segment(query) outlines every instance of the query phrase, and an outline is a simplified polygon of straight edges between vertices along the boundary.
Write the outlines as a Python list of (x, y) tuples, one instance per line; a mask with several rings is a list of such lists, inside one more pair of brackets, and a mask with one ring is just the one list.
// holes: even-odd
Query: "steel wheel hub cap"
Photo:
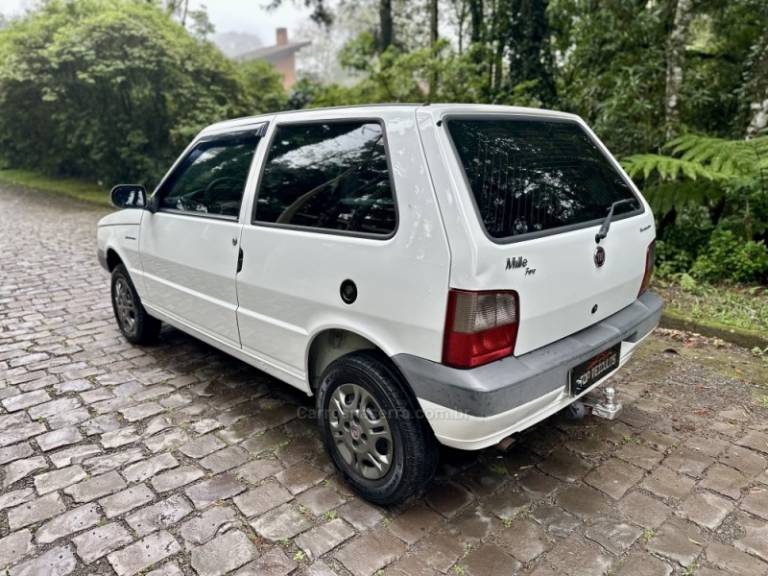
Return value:
[(376, 480), (383, 478), (392, 466), (394, 449), (391, 431), (386, 416), (375, 398), (365, 388), (352, 383), (339, 386), (332, 394), (329, 407), (329, 423), (334, 444), (339, 454), (348, 466), (365, 479)]
[(122, 278), (118, 278), (115, 284), (115, 303), (117, 312), (118, 320), (125, 331), (129, 333), (133, 332), (136, 322), (136, 309), (130, 289), (126, 281)]

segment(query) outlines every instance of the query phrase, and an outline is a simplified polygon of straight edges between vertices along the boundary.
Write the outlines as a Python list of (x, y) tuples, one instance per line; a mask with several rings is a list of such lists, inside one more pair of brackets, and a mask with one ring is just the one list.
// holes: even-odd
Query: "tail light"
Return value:
[(443, 364), (461, 368), (469, 368), (485, 364), (512, 354), (514, 350), (518, 328), (519, 311), (518, 294), (513, 291), (492, 291), (474, 292), (451, 289), (449, 293), (445, 330), (443, 353)]
[(647, 290), (651, 280), (653, 271), (655, 255), (655, 240), (650, 243), (647, 250), (644, 275), (638, 296), (642, 295)]

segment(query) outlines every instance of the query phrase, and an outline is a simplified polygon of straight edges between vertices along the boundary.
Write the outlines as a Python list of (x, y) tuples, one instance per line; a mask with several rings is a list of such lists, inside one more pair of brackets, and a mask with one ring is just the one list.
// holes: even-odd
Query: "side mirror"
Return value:
[(141, 185), (127, 184), (121, 184), (112, 188), (111, 193), (111, 201), (114, 206), (118, 208), (135, 208), (144, 209), (147, 204), (147, 197), (145, 188)]

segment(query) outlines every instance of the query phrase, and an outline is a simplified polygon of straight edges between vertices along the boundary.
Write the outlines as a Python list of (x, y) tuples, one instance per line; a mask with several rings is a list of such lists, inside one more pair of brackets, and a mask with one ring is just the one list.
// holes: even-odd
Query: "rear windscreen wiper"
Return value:
[(599, 244), (602, 239), (606, 238), (609, 230), (614, 213), (615, 208), (623, 204), (632, 202), (634, 203), (638, 202), (636, 198), (624, 198), (626, 199), (619, 200), (611, 204), (607, 215), (603, 221), (600, 228), (595, 237), (595, 241)]

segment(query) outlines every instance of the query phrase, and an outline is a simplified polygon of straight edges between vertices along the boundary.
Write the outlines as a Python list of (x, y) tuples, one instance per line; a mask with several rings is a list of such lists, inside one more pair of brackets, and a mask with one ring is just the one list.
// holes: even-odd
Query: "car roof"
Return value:
[(249, 125), (269, 121), (274, 118), (283, 118), (289, 115), (292, 120), (316, 120), (320, 118), (336, 118), (368, 116), (385, 116), (395, 110), (408, 111), (420, 111), (432, 115), (436, 120), (448, 115), (474, 114), (483, 115), (523, 115), (570, 119), (580, 119), (576, 115), (564, 112), (534, 108), (498, 105), (453, 103), (449, 104), (435, 103), (385, 103), (383, 104), (366, 104), (292, 110), (238, 118), (215, 123), (205, 128), (200, 134), (218, 133), (244, 128)]

